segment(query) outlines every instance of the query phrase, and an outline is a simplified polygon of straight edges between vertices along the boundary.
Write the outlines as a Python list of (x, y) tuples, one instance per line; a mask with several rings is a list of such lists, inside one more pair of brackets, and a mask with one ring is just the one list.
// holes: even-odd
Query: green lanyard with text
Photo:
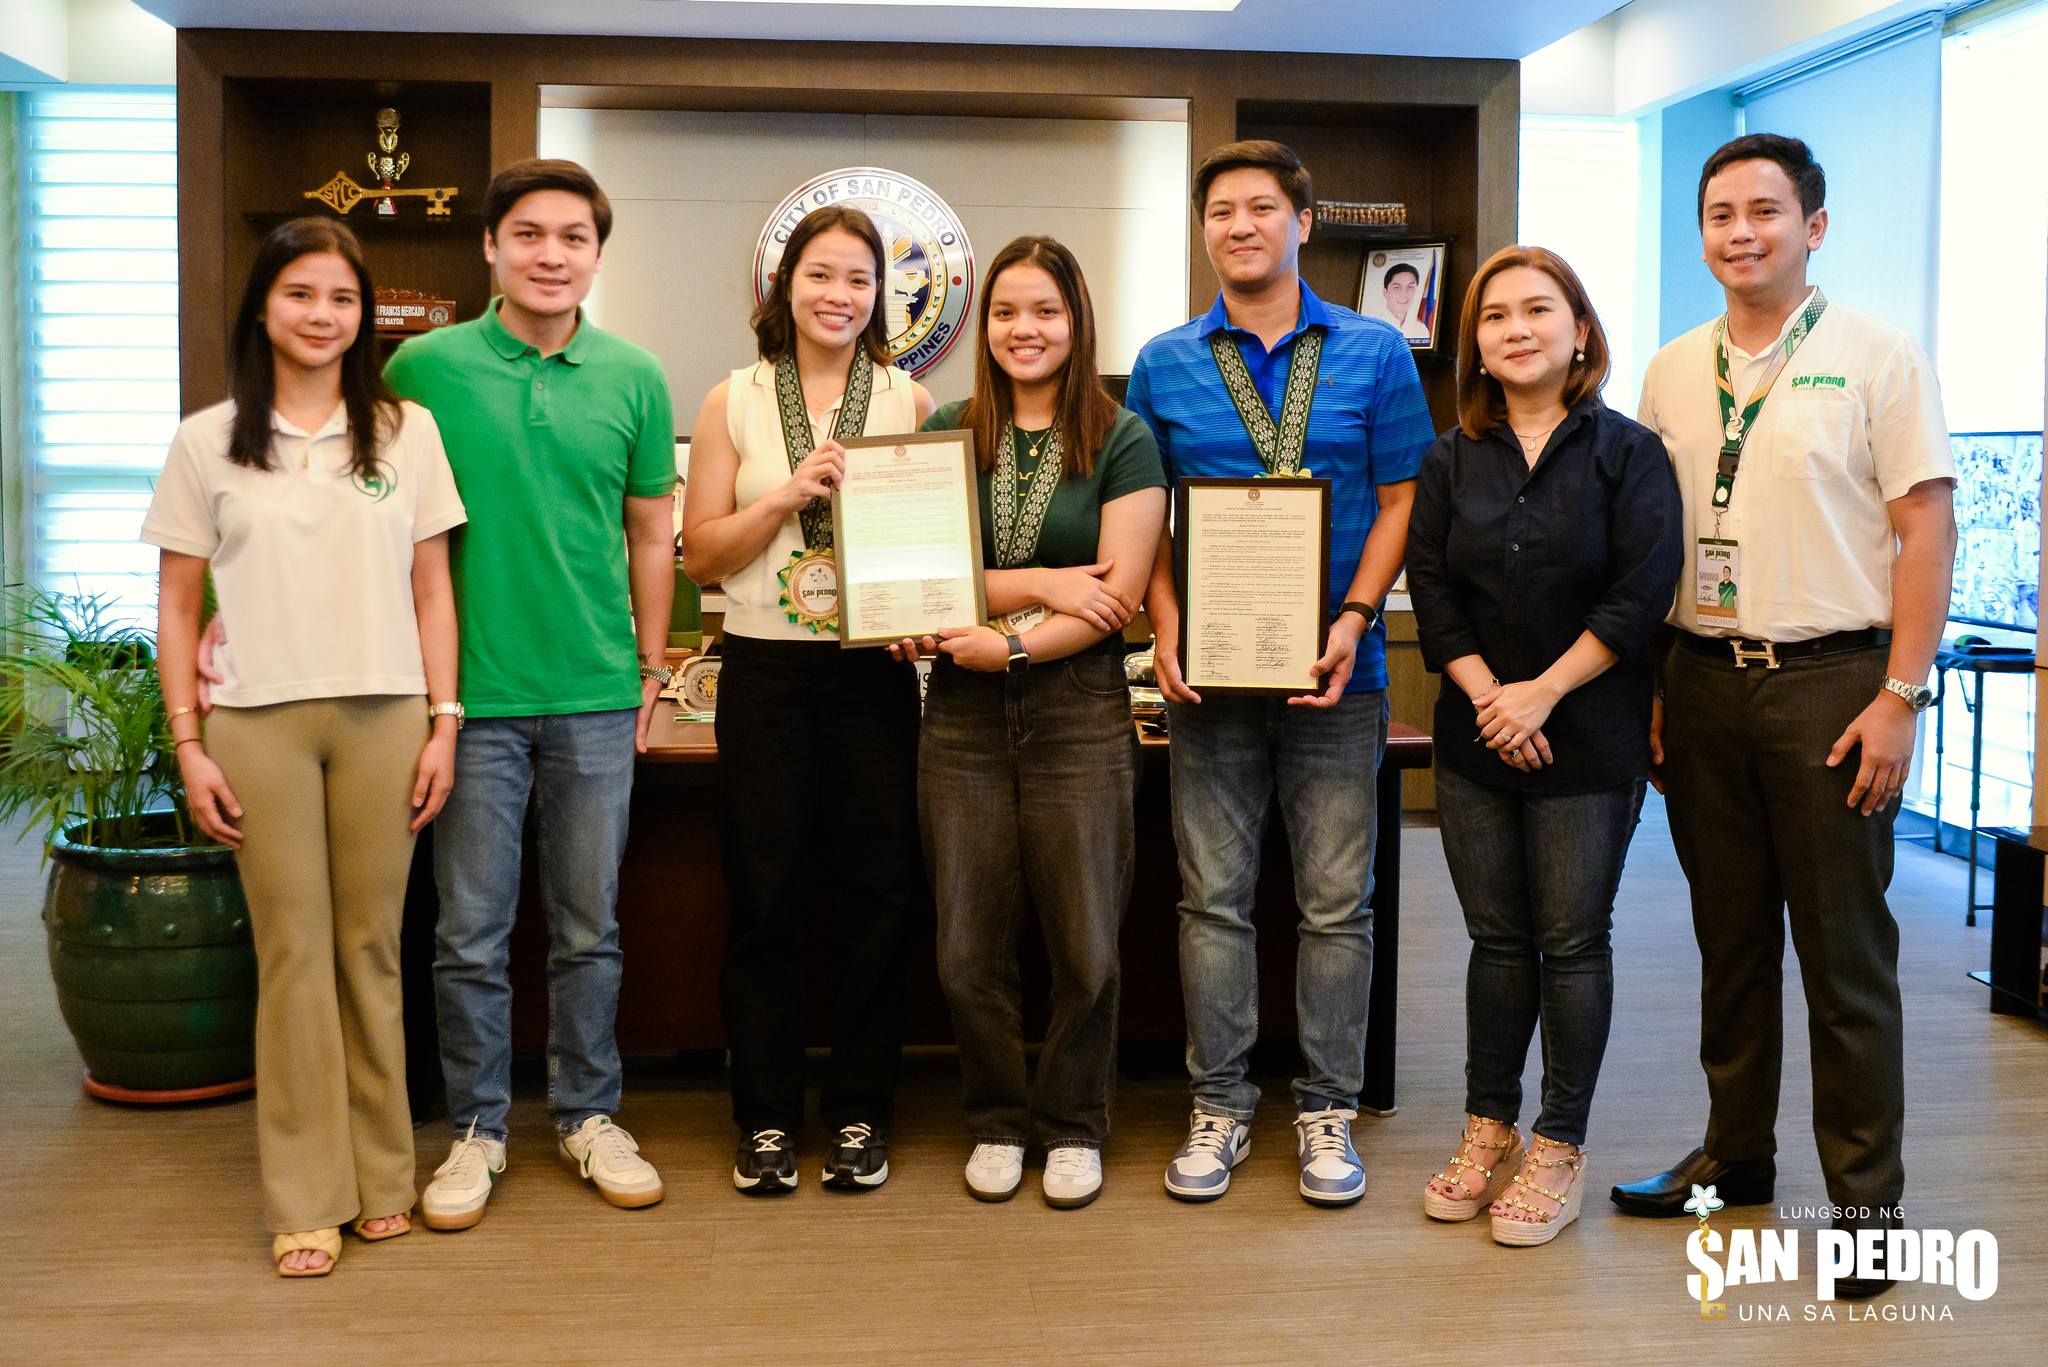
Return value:
[(1767, 397), (1794, 354), (1821, 317), (1828, 303), (1817, 286), (1790, 328), (1780, 352), (1766, 372), (1752, 397), (1738, 415), (1730, 374), (1727, 341), (1727, 320), (1725, 314), (1715, 325), (1715, 377), (1723, 434), (1711, 503), (1718, 536), (1720, 515), (1728, 509), (1742, 452)]

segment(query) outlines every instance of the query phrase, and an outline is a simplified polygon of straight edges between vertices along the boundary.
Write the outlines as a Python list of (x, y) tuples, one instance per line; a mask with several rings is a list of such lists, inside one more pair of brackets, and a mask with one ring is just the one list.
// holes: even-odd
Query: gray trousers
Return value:
[(1892, 875), (1895, 804), (1867, 818), (1845, 804), (1861, 755), (1853, 750), (1836, 769), (1824, 764), (1833, 742), (1882, 687), (1888, 656), (1883, 647), (1789, 661), (1776, 671), (1705, 657), (1679, 643), (1670, 648), (1665, 677), (1664, 769), (1672, 837), (1690, 885), (1695, 934), (1702, 956), (1701, 1057), (1712, 1103), (1704, 1147), (1723, 1162), (1773, 1156), (1783, 1048), (1782, 961), (1787, 923), (1800, 964), (1808, 1010), (1815, 1137), (1830, 1201), (1848, 1207), (1896, 1205), (1902, 1193), (1903, 1053), (1897, 926), (1883, 896)]

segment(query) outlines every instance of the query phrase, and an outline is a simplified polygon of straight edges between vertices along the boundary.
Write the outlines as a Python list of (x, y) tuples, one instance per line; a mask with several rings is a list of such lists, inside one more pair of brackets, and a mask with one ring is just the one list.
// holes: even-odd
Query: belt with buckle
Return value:
[(1867, 628), (1862, 630), (1839, 632), (1790, 643), (1782, 643), (1738, 637), (1708, 637), (1682, 631), (1676, 633), (1679, 642), (1694, 653), (1725, 662), (1731, 661), (1736, 668), (1743, 669), (1759, 663), (1767, 669), (1778, 669), (1785, 661), (1874, 648), (1889, 644), (1892, 634), (1890, 628)]

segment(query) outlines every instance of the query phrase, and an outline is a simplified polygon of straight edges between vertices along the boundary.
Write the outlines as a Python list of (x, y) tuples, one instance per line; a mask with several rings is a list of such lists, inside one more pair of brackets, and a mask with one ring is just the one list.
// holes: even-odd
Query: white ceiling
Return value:
[(909, 43), (944, 42), (1365, 53), (1519, 59), (1622, 6), (1623, 0), (1243, 0), (1234, 11), (1169, 13), (1148, 9), (1002, 8), (987, 4), (734, 3), (729, 0), (342, 0), (136, 0), (140, 7), (178, 27), (711, 37), (757, 39), (882, 40)]

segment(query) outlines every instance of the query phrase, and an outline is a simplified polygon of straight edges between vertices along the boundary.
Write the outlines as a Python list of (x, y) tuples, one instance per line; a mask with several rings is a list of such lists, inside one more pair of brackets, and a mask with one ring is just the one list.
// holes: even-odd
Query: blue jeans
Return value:
[(550, 939), (547, 1069), (550, 1110), (558, 1130), (566, 1135), (591, 1116), (615, 1114), (621, 1095), (621, 1067), (614, 1029), (622, 970), (616, 915), (619, 868), (625, 848), (635, 757), (635, 709), (565, 715), (473, 719), (459, 733), (455, 787), (435, 826), (433, 851), (440, 906), (434, 969), (438, 1026), (449, 1113), (455, 1129), (504, 1140), (510, 1103), (511, 1007), (509, 943), (518, 904), (523, 827), (530, 800), (536, 818), (540, 891)]
[(1276, 795), (1291, 849), (1295, 891), (1300, 912), (1296, 968), (1296, 1015), (1306, 1075), (1292, 1083), (1298, 1109), (1356, 1108), (1362, 1080), (1372, 953), (1372, 865), (1376, 824), (1376, 778), (1387, 737), (1388, 707), (1384, 690), (1353, 692), (1327, 711), (1265, 698), (1213, 698), (1200, 704), (1170, 704), (1172, 806), (1183, 888), (1179, 946), (1188, 1036), (1188, 1065), (1196, 1106), (1211, 1114), (1249, 1120), (1261, 1093), (1247, 1078), (1248, 1055), (1258, 1035), (1256, 942), (1252, 916), (1265, 830)]
[(1439, 819), (1445, 857), (1472, 941), (1467, 980), (1467, 1112), (1508, 1122), (1518, 1120), (1527, 1050), (1540, 1018), (1543, 1056), (1542, 1105), (1533, 1130), (1554, 1141), (1582, 1146), (1610, 1027), (1613, 983), (1610, 934), (1615, 896), (1646, 788), (1641, 779), (1586, 794), (1543, 795), (1473, 782), (1439, 765), (1436, 770)]

